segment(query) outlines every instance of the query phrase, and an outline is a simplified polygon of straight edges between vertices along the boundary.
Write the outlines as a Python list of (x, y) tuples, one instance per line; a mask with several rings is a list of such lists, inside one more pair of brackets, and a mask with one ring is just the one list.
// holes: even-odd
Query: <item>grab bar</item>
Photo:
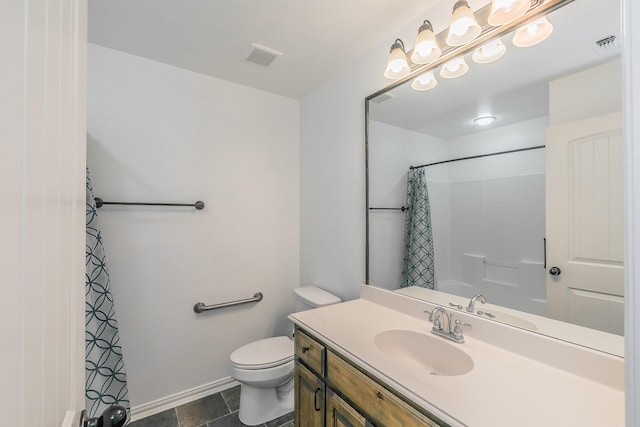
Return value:
[(208, 306), (201, 302), (196, 303), (193, 308), (195, 313), (201, 313), (205, 311), (213, 310), (227, 307), (249, 303), (258, 302), (263, 299), (263, 294), (260, 292), (256, 292), (251, 299), (249, 298), (233, 301), (211, 305)]

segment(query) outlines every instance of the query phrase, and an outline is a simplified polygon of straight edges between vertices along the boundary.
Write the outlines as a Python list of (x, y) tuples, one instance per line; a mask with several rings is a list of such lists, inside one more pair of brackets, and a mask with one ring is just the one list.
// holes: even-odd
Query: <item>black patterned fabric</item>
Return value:
[(110, 290), (109, 277), (96, 208), (89, 172), (87, 170), (86, 187), (86, 272), (85, 282), (86, 302), (85, 331), (85, 376), (86, 413), (90, 417), (99, 416), (104, 410), (113, 405), (125, 406), (129, 418), (130, 407), (128, 396), (126, 377), (113, 300)]
[(405, 232), (405, 241), (401, 287), (417, 286), (436, 289), (434, 265), (434, 249), (432, 233), (431, 216), (425, 175), (423, 169), (411, 169), (408, 174), (407, 197), (407, 204), (408, 210), (406, 215)]

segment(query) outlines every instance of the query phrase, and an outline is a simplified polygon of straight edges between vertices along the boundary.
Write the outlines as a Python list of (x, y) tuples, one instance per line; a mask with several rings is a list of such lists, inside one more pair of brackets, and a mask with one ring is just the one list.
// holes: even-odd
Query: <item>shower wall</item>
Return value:
[[(291, 332), (286, 316), (294, 309), (293, 288), (299, 286), (299, 102), (95, 45), (89, 45), (88, 81), (88, 164), (92, 174), (95, 195), (105, 200), (179, 202), (205, 201), (206, 207), (201, 212), (192, 208), (104, 207), (99, 210), (127, 371), (132, 407), (155, 409), (178, 398), (189, 398), (228, 384), (228, 357), (233, 350), (253, 340)], [(212, 304), (250, 297), (259, 290), (265, 295), (262, 302), (195, 315), (192, 308), (197, 301)]]
[[(441, 251), (448, 259), (447, 265), (439, 264), (436, 257), (436, 267), (449, 268), (444, 278), (472, 285), (478, 293), (484, 293), (490, 302), (521, 310), (544, 315), (546, 298), (545, 272), (543, 268), (545, 225), (545, 157), (544, 148), (528, 151), (468, 160), (432, 167), (434, 175), (437, 168), (447, 168), (449, 172), (449, 194), (447, 200), (434, 200), (432, 204), (448, 202), (450, 211), (449, 247), (436, 248), (436, 254)], [(545, 145), (546, 117), (450, 140), (449, 144), (451, 157), (463, 157), (477, 154), (503, 151), (530, 146)]]

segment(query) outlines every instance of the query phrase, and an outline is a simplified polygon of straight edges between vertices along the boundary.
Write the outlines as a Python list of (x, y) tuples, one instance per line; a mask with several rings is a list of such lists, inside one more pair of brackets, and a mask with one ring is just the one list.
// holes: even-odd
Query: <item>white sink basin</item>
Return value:
[(465, 344), (451, 344), (439, 337), (406, 330), (389, 330), (377, 334), (374, 338), (374, 344), (385, 354), (411, 369), (415, 369), (421, 372), (425, 371), (431, 375), (452, 376), (457, 376), (465, 374), (472, 370), (474, 366), (473, 360), (458, 347)]

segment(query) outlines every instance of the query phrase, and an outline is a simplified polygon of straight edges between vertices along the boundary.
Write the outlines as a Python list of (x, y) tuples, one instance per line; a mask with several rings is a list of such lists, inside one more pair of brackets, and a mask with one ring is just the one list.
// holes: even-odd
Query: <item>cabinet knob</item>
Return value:
[(376, 397), (379, 399), (383, 399), (383, 395), (379, 390), (376, 394)]
[(309, 352), (309, 347), (305, 347), (307, 346), (303, 347), (302, 348), (301, 350), (303, 354), (307, 352), (308, 350)]

